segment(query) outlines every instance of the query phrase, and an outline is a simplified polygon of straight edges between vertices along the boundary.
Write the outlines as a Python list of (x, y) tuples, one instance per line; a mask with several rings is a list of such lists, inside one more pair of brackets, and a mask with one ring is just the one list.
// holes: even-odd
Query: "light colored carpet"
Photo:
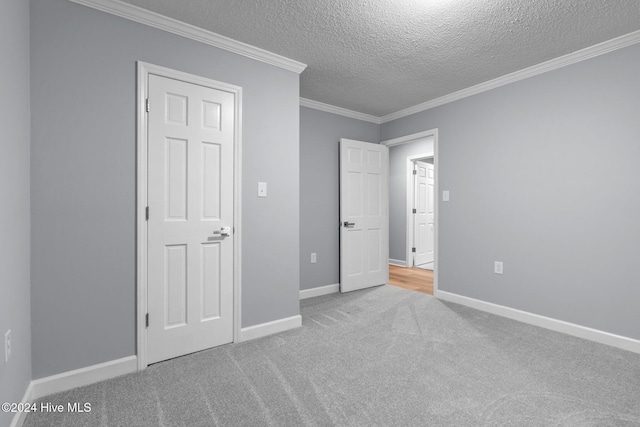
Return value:
[(450, 303), (443, 303), (428, 295), (388, 286), (345, 294), (335, 294), (301, 301), (302, 328), (244, 343), (228, 345), (150, 366), (147, 370), (41, 399), (53, 403), (90, 402), (93, 410), (87, 414), (30, 414), (24, 426), (427, 426), (640, 426), (640, 355), (534, 327)]

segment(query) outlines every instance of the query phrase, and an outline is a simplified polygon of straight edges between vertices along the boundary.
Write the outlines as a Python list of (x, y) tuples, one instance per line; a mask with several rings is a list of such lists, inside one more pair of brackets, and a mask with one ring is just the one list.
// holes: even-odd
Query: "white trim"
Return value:
[(241, 335), (241, 327), (242, 319), (241, 315), (242, 307), (242, 241), (242, 171), (243, 147), (242, 143), (243, 139), (242, 127), (243, 113), (243, 95), (242, 88), (238, 87), (235, 99), (235, 112), (236, 118), (235, 122), (234, 161), (234, 269), (234, 329), (233, 334), (234, 342), (239, 342)]
[(636, 353), (640, 353), (640, 341), (626, 337), (547, 317), (496, 304), (483, 301), (443, 291), (436, 291), (434, 294), (438, 299), (455, 303), (500, 316), (532, 325), (588, 340), (618, 348)]
[(425, 131), (419, 132), (387, 140), (381, 142), (379, 143), (388, 147), (405, 144), (411, 142), (415, 140), (429, 137), (434, 136), (434, 138), (437, 133), (437, 129), (433, 129)]
[(137, 371), (137, 357), (134, 355), (90, 366), (35, 380), (31, 382), (32, 389), (29, 400), (34, 401), (42, 397), (52, 394), (57, 393), (92, 384)]
[(306, 107), (343, 116), (359, 120), (361, 120), (377, 124), (381, 124), (380, 118), (375, 116), (343, 108), (304, 98), (300, 98), (300, 106)]
[(296, 328), (302, 326), (302, 319), (301, 315), (298, 315), (256, 325), (244, 328), (241, 329), (240, 341), (245, 341), (255, 339)]
[[(9, 426), (10, 427), (22, 427), (23, 424), (29, 412), (16, 412)], [(31, 398), (33, 391), (33, 381), (30, 381), (26, 389), (22, 399), (20, 403), (24, 404), (28, 403), (32, 403), (33, 399)]]
[[(130, 373), (136, 372), (138, 365), (136, 355), (130, 356), (94, 365), (31, 381), (25, 392), (21, 403), (31, 403), (43, 397), (53, 394), (96, 383)], [(26, 419), (27, 412), (15, 414), (9, 427), (21, 427)]]
[(440, 216), (440, 199), (438, 195), (440, 194), (440, 177), (439, 154), (439, 134), (437, 128), (433, 130), (434, 142), (434, 156), (435, 182), (435, 209), (434, 216), (435, 226), (435, 236), (434, 259), (433, 264), (434, 286), (434, 293), (438, 291), (439, 281), (439, 240)]
[(147, 223), (145, 215), (145, 209), (147, 205), (147, 139), (148, 119), (145, 109), (146, 100), (148, 96), (148, 74), (158, 75), (233, 93), (235, 102), (234, 163), (234, 275), (234, 315), (233, 338), (234, 342), (241, 341), (241, 302), (242, 228), (241, 224), (242, 176), (242, 88), (237, 86), (151, 64), (137, 61), (137, 96), (137, 191), (136, 195), (137, 213), (136, 245), (137, 289), (137, 361), (139, 370), (145, 369), (147, 365), (147, 330), (145, 326), (145, 316), (147, 312)]
[(471, 96), (538, 75), (564, 67), (598, 56), (635, 44), (640, 42), (640, 31), (636, 31), (583, 49), (577, 51), (491, 80), (411, 107), (406, 108), (379, 118), (380, 123), (385, 123)]
[(234, 53), (300, 74), (306, 68), (305, 64), (221, 35), (132, 5), (116, 0), (70, 0), (69, 1), (86, 6), (145, 25), (165, 31)]
[(147, 190), (147, 131), (146, 100), (148, 96), (148, 73), (145, 69), (145, 63), (137, 62), (137, 101), (136, 134), (137, 138), (136, 145), (137, 154), (136, 183), (136, 314), (136, 350), (139, 371), (147, 367), (147, 343), (145, 320), (147, 309), (147, 244), (147, 226), (146, 222)]
[(299, 295), (300, 300), (316, 297), (339, 292), (339, 282), (338, 284), (334, 284), (312, 288), (308, 289), (300, 290)]
[(408, 263), (407, 262), (403, 260), (389, 259), (389, 264), (392, 265), (400, 267), (408, 267)]

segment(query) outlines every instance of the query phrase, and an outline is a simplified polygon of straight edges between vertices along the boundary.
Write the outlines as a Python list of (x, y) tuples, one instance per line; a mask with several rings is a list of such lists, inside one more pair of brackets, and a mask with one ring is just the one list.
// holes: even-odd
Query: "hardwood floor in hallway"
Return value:
[(433, 271), (414, 267), (408, 268), (389, 265), (389, 284), (411, 290), (428, 294), (433, 296)]

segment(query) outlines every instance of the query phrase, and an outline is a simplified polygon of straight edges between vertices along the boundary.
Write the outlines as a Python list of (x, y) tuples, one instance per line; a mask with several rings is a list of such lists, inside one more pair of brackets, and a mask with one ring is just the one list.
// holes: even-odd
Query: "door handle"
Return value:
[(343, 226), (347, 228), (351, 228), (355, 226), (355, 223), (350, 222), (346, 221), (343, 224)]
[(222, 237), (229, 237), (230, 235), (230, 231), (231, 231), (230, 227), (221, 227), (220, 230), (214, 230), (213, 233), (214, 235), (218, 235)]

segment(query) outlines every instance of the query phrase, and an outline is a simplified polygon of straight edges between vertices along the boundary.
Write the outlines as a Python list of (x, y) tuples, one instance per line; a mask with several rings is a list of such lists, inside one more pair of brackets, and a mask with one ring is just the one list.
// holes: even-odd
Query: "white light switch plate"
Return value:
[(450, 199), (449, 191), (447, 190), (446, 190), (442, 192), (442, 200), (446, 202), (448, 202)]
[(503, 262), (497, 261), (495, 261), (494, 264), (494, 273), (497, 274), (503, 274)]
[(267, 183), (265, 182), (258, 182), (258, 197), (267, 197)]

